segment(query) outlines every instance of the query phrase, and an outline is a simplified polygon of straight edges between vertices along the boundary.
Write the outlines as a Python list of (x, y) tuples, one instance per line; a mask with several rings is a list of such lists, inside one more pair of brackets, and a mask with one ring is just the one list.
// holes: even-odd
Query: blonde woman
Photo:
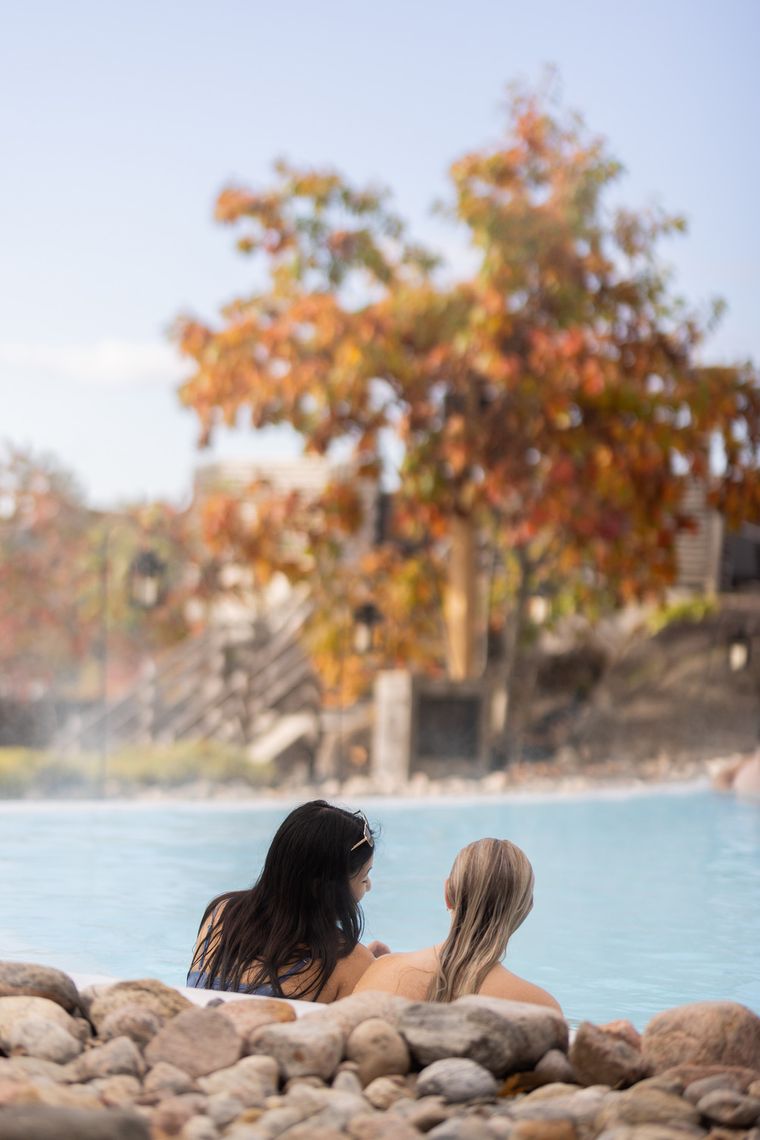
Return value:
[(451, 928), (443, 944), (414, 952), (388, 954), (373, 962), (359, 980), (353, 991), (372, 990), (396, 993), (414, 1000), (448, 1002), (466, 994), (479, 994), (549, 1006), (561, 1011), (559, 1004), (548, 992), (514, 974), (501, 965), (511, 936), (525, 920), (533, 905), (534, 876), (530, 862), (520, 848), (508, 841), (488, 838), (471, 843), (458, 854), (444, 888), (446, 906), (451, 913)]

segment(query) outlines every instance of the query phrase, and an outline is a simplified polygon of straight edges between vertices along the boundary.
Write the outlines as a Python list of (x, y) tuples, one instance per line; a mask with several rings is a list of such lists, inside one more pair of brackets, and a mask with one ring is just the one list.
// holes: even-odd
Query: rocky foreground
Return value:
[(67, 975), (48, 967), (0, 962), (0, 1140), (268, 1140), (277, 1136), (293, 1140), (411, 1140), (425, 1133), (432, 1140), (683, 1140), (689, 1136), (722, 1140), (760, 1140), (760, 1017), (735, 1002), (703, 1002), (670, 1010), (655, 1017), (641, 1036), (628, 1022), (580, 1026), (570, 1043), (566, 1021), (548, 1008), (479, 997), (462, 998), (448, 1006), (413, 1002), (391, 995), (360, 993), (298, 1019), (288, 1002), (257, 998), (197, 1007), (178, 991), (150, 979), (79, 990)]

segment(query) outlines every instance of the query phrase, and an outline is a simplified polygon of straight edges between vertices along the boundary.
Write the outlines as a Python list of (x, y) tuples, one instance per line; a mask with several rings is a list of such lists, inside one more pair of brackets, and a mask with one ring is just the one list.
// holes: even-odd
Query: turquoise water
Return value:
[[(654, 1012), (688, 1001), (729, 997), (760, 1011), (760, 807), (699, 789), (662, 793), (427, 801), (368, 801), (361, 805), (381, 828), (371, 892), (365, 900), (366, 938), (381, 938), (397, 950), (412, 949), (443, 938), (447, 926), (441, 887), (455, 853), (467, 842), (485, 835), (512, 838), (530, 855), (536, 874), (535, 909), (510, 943), (507, 965), (556, 994), (570, 1020), (628, 1017), (641, 1028)], [(129, 977), (156, 976), (171, 984), (182, 984), (200, 915), (208, 899), (224, 889), (251, 885), (273, 832), (290, 804), (4, 804), (0, 807), (0, 957), (41, 961), (77, 972)]]

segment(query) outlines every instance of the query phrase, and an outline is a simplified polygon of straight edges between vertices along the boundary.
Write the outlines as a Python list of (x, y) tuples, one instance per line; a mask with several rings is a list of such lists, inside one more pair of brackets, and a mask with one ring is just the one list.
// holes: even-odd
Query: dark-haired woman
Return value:
[(318, 800), (299, 806), (286, 817), (273, 838), (260, 877), (251, 889), (222, 893), (209, 904), (203, 915), (187, 981), (188, 986), (329, 1003), (351, 993), (358, 980), (374, 960), (373, 952), (360, 942), (364, 922), (359, 903), (369, 888), (374, 850), (374, 835), (365, 817)]

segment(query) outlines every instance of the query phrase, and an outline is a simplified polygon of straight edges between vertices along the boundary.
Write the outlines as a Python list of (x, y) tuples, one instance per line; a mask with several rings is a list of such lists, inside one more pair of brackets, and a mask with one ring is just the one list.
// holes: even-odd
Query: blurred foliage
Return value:
[(668, 626), (677, 623), (700, 623), (706, 618), (718, 612), (719, 606), (716, 597), (709, 595), (699, 595), (695, 596), (679, 598), (667, 602), (655, 608), (647, 619), (647, 629), (652, 634), (656, 634)]
[[(501, 142), (461, 156), (450, 168), (451, 200), (443, 210), (470, 243), (471, 269), (459, 278), (410, 238), (383, 191), (354, 188), (336, 172), (305, 170), (278, 162), (273, 184), (260, 191), (231, 185), (218, 196), (216, 219), (236, 229), (238, 249), (255, 259), (261, 289), (229, 302), (215, 326), (188, 314), (176, 321), (175, 340), (194, 369), (180, 396), (198, 415), (203, 443), (220, 426), (247, 418), (254, 429), (288, 423), (302, 438), (306, 452), (349, 458), (318, 497), (278, 493), (259, 480), (245, 502), (220, 495), (205, 503), (205, 533), (216, 550), (251, 564), (263, 579), (277, 569), (313, 584), (318, 605), (311, 645), (328, 687), (358, 691), (367, 678), (348, 646), (352, 606), (370, 599), (386, 614), (375, 665), (399, 662), (440, 671), (447, 654), (440, 601), (453, 586), (452, 533), (472, 533), (473, 574), (488, 581), (488, 625), (504, 633), (508, 666), (530, 627), (529, 600), (538, 593), (549, 599), (549, 618), (580, 609), (590, 613), (662, 594), (675, 578), (675, 537), (693, 524), (682, 502), (689, 479), (708, 480), (710, 503), (733, 521), (759, 509), (760, 394), (752, 365), (714, 367), (703, 362), (703, 343), (720, 314), (720, 304), (700, 315), (676, 296), (660, 256), (661, 243), (685, 229), (683, 218), (657, 210), (611, 209), (607, 195), (623, 171), (602, 141), (546, 94), (513, 92)], [(398, 480), (393, 531), (369, 561), (350, 567), (345, 551), (361, 529), (364, 484), (379, 486), (384, 474)], [(469, 601), (450, 610), (457, 622), (475, 624)], [(712, 446), (727, 459), (719, 479), (709, 472)]]
[[(193, 624), (187, 606), (191, 598), (208, 598), (212, 583), (204, 570), (209, 561), (197, 517), (159, 502), (108, 512), (90, 511), (76, 482), (54, 459), (7, 446), (0, 448), (0, 695), (26, 700), (48, 693), (84, 699), (99, 695), (106, 637), (109, 669), (109, 692), (132, 676), (144, 657), (176, 643), (190, 632)], [(157, 605), (148, 612), (131, 603), (127, 573), (135, 557), (148, 549), (166, 566), (166, 581)]]
[[(253, 765), (242, 751), (213, 741), (186, 741), (172, 745), (135, 747), (118, 751), (107, 758), (105, 770), (108, 788), (118, 794), (138, 794), (142, 791), (161, 789), (176, 790), (200, 781), (207, 781), (213, 785), (245, 784), (253, 788), (267, 788), (277, 782), (276, 769), (270, 765)], [(97, 793), (102, 761), (96, 754), (61, 757), (46, 751), (16, 748), (0, 748), (0, 798), (89, 797)]]

